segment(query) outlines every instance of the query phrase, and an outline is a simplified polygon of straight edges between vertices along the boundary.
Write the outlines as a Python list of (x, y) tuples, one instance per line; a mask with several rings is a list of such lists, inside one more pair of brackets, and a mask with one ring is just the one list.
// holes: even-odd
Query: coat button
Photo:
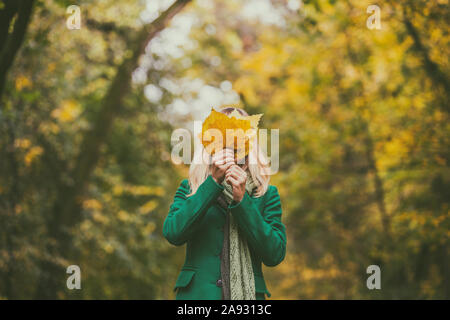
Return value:
[(220, 279), (219, 278), (216, 282), (216, 284), (218, 287), (222, 287), (222, 280)]

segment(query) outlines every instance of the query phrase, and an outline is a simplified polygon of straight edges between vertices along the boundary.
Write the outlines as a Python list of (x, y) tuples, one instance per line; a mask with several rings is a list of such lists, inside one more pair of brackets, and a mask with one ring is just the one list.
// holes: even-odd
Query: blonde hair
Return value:
[[(250, 150), (249, 158), (257, 160), (255, 161), (249, 161), (248, 166), (248, 170), (256, 186), (256, 190), (253, 195), (257, 197), (263, 196), (267, 190), (270, 179), (270, 169), (268, 165), (268, 161), (255, 140), (253, 142), (253, 146)], [(189, 184), (191, 192), (188, 196), (195, 194), (198, 188), (208, 177), (211, 173), (210, 155), (206, 151), (201, 143), (197, 143), (198, 146), (194, 152), (194, 156), (189, 171)], [(225, 107), (219, 111), (225, 114), (230, 114), (233, 110), (237, 110), (242, 115), (247, 116), (248, 114), (243, 109), (232, 107)]]

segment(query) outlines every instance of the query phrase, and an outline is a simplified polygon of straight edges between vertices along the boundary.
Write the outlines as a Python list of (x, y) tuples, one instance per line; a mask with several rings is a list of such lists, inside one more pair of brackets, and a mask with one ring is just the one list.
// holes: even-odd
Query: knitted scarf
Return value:
[[(224, 244), (229, 247), (229, 264), (228, 266), (225, 260), (225, 266), (229, 268), (229, 283), (226, 283), (228, 279), (225, 279), (224, 298), (234, 300), (255, 300), (255, 286), (252, 262), (248, 245), (245, 238), (239, 233), (238, 226), (228, 209), (227, 214), (227, 224), (225, 230), (225, 239), (226, 237), (228, 232), (228, 239), (225, 240)], [(223, 197), (228, 205), (233, 201), (232, 186), (224, 181), (223, 184), (224, 188)], [(255, 186), (255, 185), (250, 174), (248, 172), (246, 186), (246, 191), (251, 195)], [(222, 257), (226, 259), (227, 257)]]

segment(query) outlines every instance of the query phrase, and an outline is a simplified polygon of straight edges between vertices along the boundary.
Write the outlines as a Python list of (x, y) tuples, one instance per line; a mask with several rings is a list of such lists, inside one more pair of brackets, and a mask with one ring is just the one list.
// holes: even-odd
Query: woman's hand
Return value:
[(228, 168), (235, 163), (234, 160), (234, 153), (232, 150), (228, 149), (224, 149), (222, 150), (217, 152), (213, 155), (212, 160), (212, 170), (211, 174), (213, 179), (219, 184), (221, 184), (225, 178), (225, 174)]
[(227, 169), (225, 176), (225, 180), (232, 186), (233, 192), (233, 201), (239, 202), (243, 199), (246, 189), (247, 174), (244, 169), (235, 164), (234, 164)]

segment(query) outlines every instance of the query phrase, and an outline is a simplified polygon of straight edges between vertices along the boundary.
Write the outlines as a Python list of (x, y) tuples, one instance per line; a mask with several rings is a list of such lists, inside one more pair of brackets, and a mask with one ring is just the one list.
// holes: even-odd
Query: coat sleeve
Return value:
[(284, 259), (286, 251), (286, 232), (285, 227), (281, 220), (282, 211), (280, 197), (276, 187), (270, 186), (266, 193), (265, 205), (262, 213), (256, 206), (246, 192), (241, 202), (232, 204), (229, 207), (237, 223), (239, 228), (243, 233), (252, 249), (257, 252), (266, 266), (276, 266)]
[(216, 183), (212, 177), (210, 175), (199, 187), (195, 194), (191, 196), (187, 196), (190, 192), (188, 181), (184, 180), (176, 192), (174, 199), (164, 223), (163, 228), (163, 235), (170, 243), (178, 246), (184, 244), (191, 236), (198, 226), (201, 219), (206, 213), (211, 205), (218, 196), (223, 191), (224, 187)]

